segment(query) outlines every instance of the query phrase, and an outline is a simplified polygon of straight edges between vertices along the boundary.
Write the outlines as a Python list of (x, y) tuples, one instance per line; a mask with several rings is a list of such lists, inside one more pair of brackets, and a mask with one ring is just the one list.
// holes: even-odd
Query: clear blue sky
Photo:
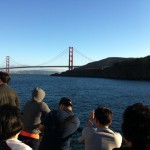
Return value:
[[(70, 46), (72, 46), (86, 56), (96, 61), (109, 57), (143, 57), (150, 54), (150, 0), (1, 0), (0, 3), (0, 63), (4, 61), (7, 55), (14, 59), (17, 63), (31, 65), (35, 65), (40, 64), (52, 59)], [(56, 64), (63, 64), (63, 62), (59, 62)]]

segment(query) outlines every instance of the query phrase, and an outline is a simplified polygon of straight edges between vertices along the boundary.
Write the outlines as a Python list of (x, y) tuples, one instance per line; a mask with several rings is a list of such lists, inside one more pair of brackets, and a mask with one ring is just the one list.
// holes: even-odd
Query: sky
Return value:
[[(10, 56), (10, 63), (28, 65), (35, 65), (42, 64), (49, 65), (45, 63), (49, 62), (59, 55), (65, 52), (65, 59), (58, 59), (55, 65), (68, 64), (68, 50), (69, 46), (73, 47), (74, 51), (78, 50), (78, 54), (74, 55), (74, 60), (77, 55), (81, 59), (89, 58), (89, 60), (96, 61), (110, 57), (144, 57), (150, 54), (150, 0), (0, 0), (0, 65), (5, 64), (6, 56)], [(78, 55), (80, 51), (82, 55)]]

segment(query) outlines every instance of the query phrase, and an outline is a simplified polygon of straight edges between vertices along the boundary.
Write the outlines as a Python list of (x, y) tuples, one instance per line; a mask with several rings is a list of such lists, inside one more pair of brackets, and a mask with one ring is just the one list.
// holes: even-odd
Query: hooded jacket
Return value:
[(45, 102), (43, 102), (44, 97), (45, 99), (45, 92), (41, 89), (37, 87), (38, 88), (35, 88), (32, 92), (32, 99), (26, 103), (24, 108), (23, 111), (23, 117), (24, 131), (37, 134), (38, 132), (39, 131), (35, 130), (41, 122), (41, 118), (45, 116), (49, 111), (50, 113), (50, 108), (48, 106)]

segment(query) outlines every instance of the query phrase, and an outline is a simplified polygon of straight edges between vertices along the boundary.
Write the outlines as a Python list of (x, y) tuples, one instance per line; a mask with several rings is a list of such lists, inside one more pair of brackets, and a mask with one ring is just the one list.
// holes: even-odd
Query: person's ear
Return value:
[(110, 126), (112, 123), (112, 119), (109, 124)]

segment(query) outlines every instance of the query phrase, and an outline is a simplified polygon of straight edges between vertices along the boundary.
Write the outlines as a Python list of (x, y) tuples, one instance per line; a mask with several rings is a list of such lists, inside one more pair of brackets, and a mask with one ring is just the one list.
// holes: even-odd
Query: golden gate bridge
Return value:
[[(80, 65), (74, 65), (74, 48), (73, 47), (69, 47), (69, 56), (68, 65), (42, 65), (47, 63), (44, 63), (40, 65), (29, 66), (29, 65), (12, 66), (10, 66), (10, 57), (8, 56), (6, 56), (6, 66), (4, 67), (0, 67), (0, 70), (4, 70), (5, 69), (8, 74), (10, 69), (26, 68), (68, 68), (68, 70), (73, 70), (75, 68), (80, 67)], [(80, 52), (77, 50), (75, 50), (75, 51), (83, 57), (90, 61), (94, 61), (93, 60), (84, 55)], [(57, 56), (53, 59), (51, 61), (56, 59), (56, 58), (62, 54), (61, 52), (61, 54)], [(50, 62), (49, 60), (48, 62)]]

